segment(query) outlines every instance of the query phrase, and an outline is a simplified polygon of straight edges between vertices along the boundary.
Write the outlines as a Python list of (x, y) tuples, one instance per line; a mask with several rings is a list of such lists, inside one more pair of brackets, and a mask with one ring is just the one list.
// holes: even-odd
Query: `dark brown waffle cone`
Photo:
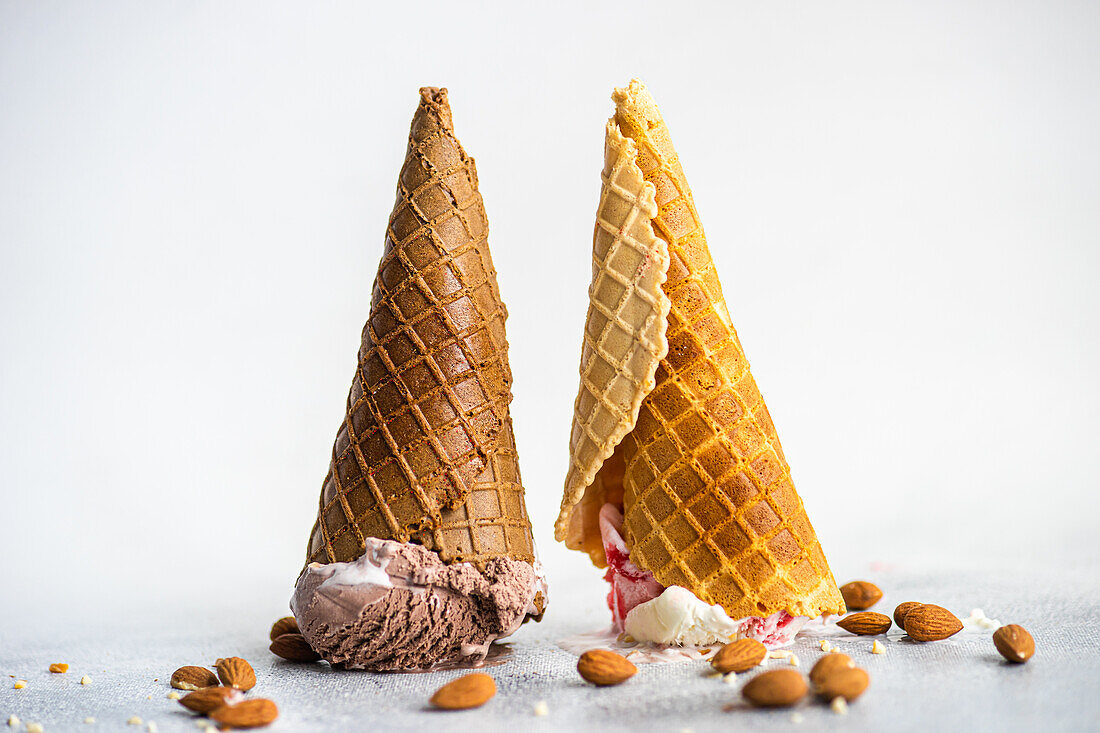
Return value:
[[(592, 474), (586, 438), (601, 421), (599, 411), (611, 389), (584, 370), (571, 439), (571, 472), (556, 533), (568, 546), (588, 552), (599, 565), (603, 559), (595, 523), (586, 518), (607, 497), (622, 496), (625, 538), (635, 564), (652, 572), (661, 585), (686, 587), (707, 603), (722, 605), (733, 619), (783, 612), (808, 616), (844, 612), (844, 603), (794, 484), (774, 426), (730, 318), (720, 283), (691, 193), (668, 130), (652, 97), (638, 80), (612, 95), (617, 107), (612, 126), (636, 144), (636, 163), (647, 185), (653, 188), (656, 211), (651, 223), (657, 236), (668, 243), (667, 279), (660, 284), (670, 301), (665, 330), (654, 338), (667, 341), (667, 353), (649, 350), (661, 356), (651, 391), (644, 396), (634, 422), (624, 432), (616, 422), (615, 435), (626, 433), (612, 454), (605, 444), (598, 456), (612, 456)], [(603, 379), (620, 378), (626, 369), (616, 368)], [(603, 412), (618, 417), (613, 405), (602, 407)]]
[(506, 309), (501, 300), (487, 241), (488, 226), (473, 159), (467, 156), (454, 134), (446, 89), (424, 88), (411, 127), (408, 148), (373, 290), (370, 316), (364, 328), (356, 372), (321, 494), (318, 516), (308, 545), (307, 562), (353, 561), (363, 553), (367, 537), (424, 543), (449, 562), (470, 561), (480, 565), (494, 556), (534, 561), (534, 548), (509, 417), (512, 377), (508, 362), (505, 332)]

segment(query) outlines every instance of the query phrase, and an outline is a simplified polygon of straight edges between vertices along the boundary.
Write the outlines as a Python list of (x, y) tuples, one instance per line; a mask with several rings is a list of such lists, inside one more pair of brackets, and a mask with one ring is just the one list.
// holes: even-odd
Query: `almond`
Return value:
[(721, 648), (710, 662), (714, 669), (724, 674), (733, 672), (738, 673), (746, 671), (760, 664), (767, 654), (767, 648), (758, 640), (745, 638), (735, 641)]
[(872, 612), (859, 612), (843, 618), (837, 622), (838, 627), (857, 635), (877, 635), (886, 633), (890, 628), (892, 624), (890, 617), (883, 614)]
[(496, 694), (496, 684), (491, 676), (483, 673), (472, 673), (454, 680), (438, 689), (430, 700), (431, 704), (442, 709), (457, 710), (475, 708), (484, 704)]
[(857, 667), (845, 667), (832, 670), (819, 681), (815, 683), (815, 691), (820, 698), (829, 701), (841, 696), (849, 703), (857, 698), (865, 691), (869, 684), (869, 677), (866, 671)]
[(286, 633), (276, 638), (271, 644), (269, 648), (272, 653), (288, 661), (305, 663), (317, 661), (321, 658), (311, 647), (300, 633)]
[(751, 679), (742, 689), (742, 696), (755, 706), (764, 707), (783, 707), (792, 705), (799, 701), (807, 693), (807, 684), (804, 677), (793, 669), (778, 669), (760, 673)]
[(173, 688), (191, 691), (218, 686), (219, 682), (217, 677), (208, 669), (195, 666), (184, 666), (174, 671), (169, 682)]
[(810, 680), (816, 684), (820, 682), (827, 676), (838, 670), (849, 669), (855, 667), (854, 662), (848, 655), (841, 653), (830, 653), (820, 658), (814, 665), (809, 674)]
[(246, 660), (238, 657), (233, 657), (217, 660), (215, 664), (217, 671), (218, 677), (224, 685), (244, 691), (252, 689), (256, 683), (256, 678), (254, 670)]
[(904, 630), (905, 626), (904, 620), (907, 614), (913, 609), (923, 604), (922, 603), (909, 601), (910, 602), (903, 602), (896, 607), (893, 614), (893, 618), (895, 625)]
[(225, 705), (212, 711), (209, 715), (210, 719), (218, 723), (224, 728), (249, 728), (265, 726), (274, 721), (278, 715), (277, 705), (272, 700), (261, 698), (256, 698), (229, 705)]
[(227, 704), (234, 704), (243, 697), (239, 691), (231, 687), (218, 686), (198, 690), (190, 693), (179, 700), (180, 704), (191, 711), (203, 714), (207, 714)]
[(624, 657), (614, 652), (600, 649), (593, 649), (582, 654), (577, 665), (578, 672), (585, 680), (598, 686), (611, 686), (620, 684), (637, 672), (636, 666)]
[(1035, 649), (1034, 639), (1027, 630), (1017, 624), (1010, 624), (999, 628), (993, 635), (992, 639), (996, 648), (1007, 661), (1014, 663), (1024, 663), (1033, 656)]
[(294, 633), (301, 633), (295, 617), (291, 616), (287, 616), (278, 620), (273, 624), (269, 633), (270, 640), (273, 641), (283, 634)]
[(945, 639), (960, 631), (963, 627), (958, 618), (945, 608), (930, 604), (923, 604), (907, 612), (905, 619), (905, 630), (912, 639), (919, 641), (933, 641)]
[(845, 604), (849, 610), (865, 610), (871, 607), (883, 597), (882, 591), (875, 585), (867, 581), (854, 581), (844, 585), (840, 588)]

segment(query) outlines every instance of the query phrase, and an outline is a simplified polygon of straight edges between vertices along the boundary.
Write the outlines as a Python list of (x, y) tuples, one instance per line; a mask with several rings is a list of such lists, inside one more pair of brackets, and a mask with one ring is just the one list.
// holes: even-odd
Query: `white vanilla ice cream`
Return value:
[(721, 606), (707, 604), (686, 588), (670, 585), (658, 597), (635, 606), (625, 617), (624, 631), (637, 641), (647, 641), (662, 644), (675, 644), (700, 646), (719, 643), (727, 643), (739, 637), (743, 624), (733, 621)]

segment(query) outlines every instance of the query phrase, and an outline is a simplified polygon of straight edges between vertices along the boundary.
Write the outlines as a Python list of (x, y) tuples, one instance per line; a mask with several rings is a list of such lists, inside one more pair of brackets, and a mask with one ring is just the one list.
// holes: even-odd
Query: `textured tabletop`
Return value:
[[(257, 613), (254, 606), (240, 613), (203, 613), (200, 595), (193, 610), (168, 615), (161, 630), (138, 623), (78, 635), (74, 630), (15, 633), (9, 626), (0, 637), (0, 673), (27, 680), (26, 689), (14, 690), (10, 678), (0, 691), (0, 716), (42, 723), (47, 730), (91, 729), (81, 721), (94, 716), (94, 729), (139, 730), (125, 723), (134, 715), (161, 731), (195, 730), (195, 719), (167, 697), (170, 671), (181, 665), (211, 663), (217, 657), (239, 654), (254, 663), (259, 681), (251, 695), (271, 697), (282, 711), (271, 731), (371, 730), (424, 731), (602, 730), (707, 731), (738, 727), (764, 730), (926, 731), (931, 730), (1087, 730), (1100, 728), (1100, 697), (1094, 692), (1100, 675), (1100, 643), (1094, 633), (1100, 614), (1094, 573), (921, 573), (881, 567), (867, 572), (887, 593), (877, 610), (889, 611), (902, 600), (936, 601), (964, 617), (979, 605), (991, 618), (1024, 624), (1036, 638), (1037, 654), (1026, 666), (1003, 663), (990, 641), (992, 631), (969, 629), (943, 642), (917, 644), (894, 630), (887, 636), (885, 655), (871, 655), (872, 639), (852, 637), (834, 626), (805, 633), (791, 646), (805, 672), (821, 654), (820, 637), (824, 634), (871, 674), (871, 687), (842, 717), (817, 701), (806, 700), (791, 710), (767, 711), (748, 709), (740, 703), (739, 688), (754, 672), (739, 675), (734, 685), (708, 676), (709, 668), (703, 661), (642, 665), (638, 675), (619, 687), (596, 689), (577, 677), (574, 656), (556, 647), (558, 639), (598, 628), (604, 621), (595, 574), (559, 579), (545, 622), (527, 625), (511, 640), (507, 663), (486, 670), (497, 680), (498, 695), (480, 710), (438, 713), (425, 705), (433, 690), (460, 673), (382, 674), (332, 670), (326, 665), (293, 665), (276, 659), (266, 650), (266, 626), (274, 616)], [(68, 675), (50, 675), (46, 667), (53, 661), (71, 664)], [(539, 702), (546, 702), (546, 716), (534, 713)], [(787, 659), (773, 659), (766, 666), (788, 665)], [(85, 673), (92, 681), (86, 686), (78, 682)]]
[[(166, 695), (172, 670), (238, 654), (256, 665), (256, 695), (272, 698), (282, 711), (271, 733), (348, 730), (486, 733), (581, 731), (1100, 731), (1100, 286), (1100, 1), (1060, 0), (909, 2), (750, 0), (512, 3), (488, 13), (461, 1), (0, 0), (0, 733), (10, 715), (52, 731), (196, 731), (195, 720)], [(601, 573), (552, 537), (563, 494), (592, 269), (606, 123), (616, 106), (609, 95), (635, 76), (648, 85), (666, 118), (745, 355), (836, 581), (872, 580), (886, 592), (876, 611), (915, 599), (1026, 626), (1038, 644), (1030, 663), (1011, 667), (996, 655), (987, 629), (920, 646), (892, 632), (878, 656), (867, 638), (835, 641), (870, 673), (870, 687), (844, 717), (809, 699), (792, 712), (740, 708), (740, 686), (709, 678), (705, 662), (645, 666), (622, 686), (600, 690), (583, 683), (558, 640), (608, 625)], [(488, 669), (500, 690), (482, 709), (451, 714), (426, 709), (429, 696), (456, 672), (382, 675), (284, 663), (268, 653), (268, 627), (283, 615), (304, 560), (362, 342), (418, 94), (423, 85), (447, 86), (458, 137), (475, 161), (507, 331), (512, 423), (528, 513), (550, 586), (546, 617), (510, 638), (508, 663)], [(805, 672), (822, 653), (811, 633), (792, 646)]]

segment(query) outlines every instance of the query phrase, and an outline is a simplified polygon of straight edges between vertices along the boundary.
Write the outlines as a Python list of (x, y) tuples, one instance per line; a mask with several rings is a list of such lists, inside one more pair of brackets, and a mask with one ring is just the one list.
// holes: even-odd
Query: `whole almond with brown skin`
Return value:
[(912, 639), (919, 641), (933, 641), (945, 639), (959, 632), (963, 627), (961, 621), (945, 608), (930, 604), (923, 604), (907, 612), (905, 619), (905, 630)]
[(481, 706), (494, 696), (496, 692), (495, 682), (491, 676), (483, 673), (472, 673), (454, 680), (440, 688), (436, 692), (430, 699), (431, 704), (441, 709), (456, 710), (475, 708)]
[(237, 657), (216, 660), (216, 666), (218, 677), (224, 685), (244, 691), (252, 689), (256, 683), (256, 678), (254, 670), (246, 660)]
[(921, 603), (909, 601), (911, 602), (904, 602), (898, 605), (893, 612), (894, 624), (904, 631), (905, 627), (904, 620), (909, 611), (921, 605)]
[(293, 633), (301, 633), (295, 617), (291, 616), (287, 616), (276, 621), (271, 628), (269, 635), (270, 640), (273, 641), (284, 634)]
[(208, 669), (196, 666), (183, 666), (171, 674), (170, 685), (174, 688), (189, 691), (198, 690), (218, 686), (219, 682), (217, 677)]
[(744, 672), (760, 664), (767, 654), (767, 648), (760, 642), (754, 639), (745, 638), (730, 643), (717, 652), (710, 662), (713, 668), (724, 674)]
[(799, 673), (792, 669), (778, 669), (760, 673), (751, 679), (742, 689), (742, 696), (755, 706), (764, 707), (786, 707), (794, 704), (804, 697), (808, 688), (805, 678)]
[(882, 598), (883, 592), (875, 585), (867, 581), (854, 581), (841, 586), (840, 590), (846, 606), (850, 610), (860, 611), (870, 608)]
[(854, 662), (848, 655), (841, 653), (829, 653), (819, 659), (812, 668), (809, 674), (810, 679), (813, 683), (817, 684), (822, 681), (825, 677), (839, 670), (850, 669), (854, 667)]
[(1035, 649), (1034, 639), (1028, 631), (1021, 626), (1014, 624), (999, 627), (992, 638), (996, 648), (1007, 661), (1014, 663), (1024, 663), (1033, 656)]
[(577, 668), (580, 675), (587, 681), (598, 686), (611, 686), (620, 684), (637, 672), (636, 666), (620, 654), (606, 650), (597, 649), (584, 652), (578, 661)]
[(300, 633), (287, 633), (276, 638), (271, 644), (269, 648), (272, 653), (288, 661), (305, 663), (318, 661), (321, 657), (310, 646)]
[(815, 691), (819, 697), (829, 701), (841, 696), (848, 702), (855, 700), (865, 691), (869, 684), (869, 674), (861, 668), (855, 667), (835, 669), (823, 677), (819, 682), (815, 682)]
[(272, 700), (261, 698), (254, 698), (230, 705), (225, 705), (212, 711), (209, 715), (210, 719), (218, 723), (224, 728), (252, 728), (268, 725), (278, 717), (278, 710), (276, 705)]
[(229, 687), (218, 686), (207, 688), (192, 692), (180, 699), (180, 704), (191, 711), (203, 714), (207, 714), (227, 704), (233, 704), (243, 698), (239, 690)]
[(890, 628), (892, 624), (890, 617), (883, 614), (872, 612), (860, 612), (844, 617), (836, 623), (839, 627), (856, 635), (877, 635), (886, 633)]

